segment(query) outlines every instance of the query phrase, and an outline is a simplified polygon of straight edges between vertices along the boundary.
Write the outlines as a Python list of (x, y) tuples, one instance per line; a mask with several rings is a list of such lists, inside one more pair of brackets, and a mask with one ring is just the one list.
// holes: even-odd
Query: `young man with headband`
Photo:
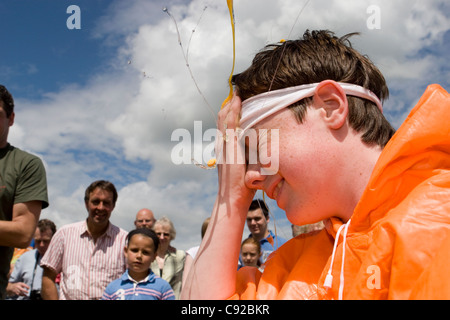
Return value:
[[(329, 31), (305, 32), (302, 39), (274, 44), (257, 54), (248, 70), (232, 77), (236, 92), (232, 100), (218, 113), (218, 128), (222, 133), (227, 129), (279, 130), (279, 139), (268, 140), (267, 144), (277, 143), (279, 152), (279, 171), (271, 175), (262, 174), (262, 164), (218, 164), (219, 189), (208, 230), (187, 280), (182, 297), (194, 299), (375, 299), (450, 298), (450, 282), (440, 277), (450, 263), (450, 125), (450, 96), (438, 85), (430, 85), (397, 133), (382, 114), (382, 102), (389, 94), (383, 75), (370, 60), (352, 48), (347, 36), (339, 38)], [(262, 190), (284, 210), (291, 224), (301, 225), (324, 221), (326, 228), (293, 238), (277, 250), (266, 263), (263, 275), (255, 268), (242, 268), (237, 272), (235, 267), (247, 209), (257, 189)], [(237, 153), (243, 155), (246, 149), (237, 136), (224, 142), (223, 153), (227, 150), (226, 145), (233, 144)]]

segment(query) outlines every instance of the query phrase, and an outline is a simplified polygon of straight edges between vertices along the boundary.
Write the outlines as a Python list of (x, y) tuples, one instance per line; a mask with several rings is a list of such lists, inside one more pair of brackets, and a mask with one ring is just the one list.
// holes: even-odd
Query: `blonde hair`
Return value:
[(176, 231), (174, 226), (172, 222), (168, 217), (164, 216), (162, 218), (158, 219), (155, 223), (153, 227), (154, 230), (157, 224), (158, 225), (168, 225), (170, 230), (169, 232), (170, 236), (170, 239), (173, 240), (176, 238)]

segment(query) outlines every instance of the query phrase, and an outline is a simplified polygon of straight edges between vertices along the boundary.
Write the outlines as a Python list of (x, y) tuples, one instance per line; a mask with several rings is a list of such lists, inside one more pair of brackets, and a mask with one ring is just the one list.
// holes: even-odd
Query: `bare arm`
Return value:
[(18, 203), (13, 206), (13, 215), (11, 221), (0, 221), (0, 245), (12, 247), (25, 248), (29, 245), (34, 235), (41, 211), (42, 207), (42, 201), (30, 201), (23, 203)]
[[(227, 161), (227, 164), (218, 164), (219, 189), (208, 228), (198, 252), (187, 276), (186, 283), (181, 295), (181, 299), (226, 299), (234, 294), (239, 253), (243, 230), (248, 209), (256, 191), (246, 188), (244, 181), (246, 165), (235, 161)], [(219, 112), (218, 123), (218, 128), (223, 134), (226, 128), (232, 130), (237, 127), (241, 103), (239, 97), (234, 97), (232, 101)], [(219, 147), (215, 150), (221, 150), (226, 158), (226, 149), (232, 146), (238, 156), (243, 156), (244, 149), (236, 142), (237, 138), (229, 133), (229, 139), (223, 147)]]
[(56, 272), (49, 268), (44, 267), (42, 279), (41, 294), (43, 299), (46, 300), (58, 300), (58, 292), (55, 281), (56, 281), (56, 276), (57, 276)]
[(181, 299), (224, 299), (228, 298), (234, 294), (237, 268), (240, 246), (245, 219), (245, 215), (239, 214), (230, 209), (229, 211), (226, 203), (216, 203), (206, 234), (187, 277), (185, 286), (182, 291)]
[(6, 289), (7, 295), (8, 296), (25, 296), (27, 295), (30, 288), (29, 287), (29, 286), (22, 282), (17, 282), (13, 283), (9, 282)]
[(186, 282), (187, 276), (189, 273), (191, 267), (193, 263), (193, 259), (191, 255), (190, 254), (186, 254), (186, 256), (183, 273), (182, 282), (182, 288), (183, 288)]

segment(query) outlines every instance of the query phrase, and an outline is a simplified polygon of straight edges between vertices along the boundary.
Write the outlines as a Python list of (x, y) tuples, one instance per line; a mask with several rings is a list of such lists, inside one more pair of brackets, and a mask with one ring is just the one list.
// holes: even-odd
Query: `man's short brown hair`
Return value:
[[(252, 64), (248, 69), (241, 73), (233, 76), (232, 80), (240, 97), (243, 101), (255, 95), (269, 91), (306, 84), (318, 83), (325, 80), (355, 84), (370, 90), (382, 101), (388, 97), (389, 93), (384, 77), (375, 65), (368, 58), (352, 48), (349, 38), (354, 33), (338, 38), (331, 31), (325, 30), (306, 31), (300, 40), (290, 40), (268, 45), (254, 57)], [(362, 133), (362, 141), (368, 144), (377, 144), (383, 148), (395, 132), (393, 128), (373, 102), (353, 96), (348, 96), (350, 126), (355, 130)], [(306, 98), (290, 106), (300, 123), (303, 121), (307, 106), (311, 103), (312, 98)]]
[(14, 100), (11, 94), (7, 89), (6, 87), (0, 84), (0, 102), (3, 102), (3, 109), (4, 109), (7, 116), (9, 118), (14, 111)]
[(105, 180), (99, 180), (91, 183), (86, 190), (84, 200), (87, 204), (90, 198), (90, 194), (97, 188), (101, 189), (112, 193), (113, 197), (113, 205), (115, 205), (118, 197), (118, 194), (116, 189), (113, 183), (110, 182)]

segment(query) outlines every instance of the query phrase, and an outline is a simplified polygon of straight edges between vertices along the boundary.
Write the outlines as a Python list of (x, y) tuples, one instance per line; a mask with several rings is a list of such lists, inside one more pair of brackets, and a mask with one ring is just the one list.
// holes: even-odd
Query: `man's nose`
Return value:
[(248, 164), (246, 173), (244, 179), (246, 186), (250, 189), (256, 189), (263, 190), (265, 180), (267, 176), (261, 174), (261, 166), (258, 164)]

